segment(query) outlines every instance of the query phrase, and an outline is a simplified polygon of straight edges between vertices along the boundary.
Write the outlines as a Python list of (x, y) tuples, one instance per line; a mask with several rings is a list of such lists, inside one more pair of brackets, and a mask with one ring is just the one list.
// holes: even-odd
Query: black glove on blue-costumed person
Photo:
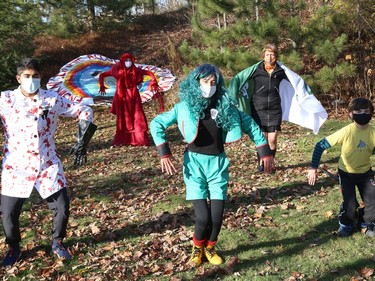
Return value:
[(86, 148), (88, 144), (95, 132), (97, 128), (97, 126), (89, 121), (83, 120), (79, 120), (78, 127), (77, 139), (76, 142), (71, 149), (69, 153), (69, 155), (74, 155), (74, 165), (79, 166), (84, 165), (87, 161), (87, 153)]

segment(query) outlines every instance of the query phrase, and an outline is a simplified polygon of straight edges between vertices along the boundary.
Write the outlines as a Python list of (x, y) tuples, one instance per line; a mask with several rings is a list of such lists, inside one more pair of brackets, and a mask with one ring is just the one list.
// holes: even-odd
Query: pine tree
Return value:
[(92, 32), (108, 25), (110, 25), (112, 29), (116, 24), (116, 23), (121, 24), (127, 19), (130, 13), (130, 9), (134, 4), (136, 0), (39, 0), (38, 3), (41, 7), (48, 25), (48, 29), (53, 35), (68, 37), (79, 33)]
[(32, 56), (34, 49), (33, 40), (34, 36), (42, 30), (43, 26), (39, 11), (32, 1), (17, 0), (19, 1), (2, 0), (0, 3), (0, 15), (1, 19), (0, 32), (0, 51), (1, 55), (0, 60), (0, 79), (1, 83), (4, 88), (14, 87), (13, 85), (17, 84), (15, 79), (16, 71), (16, 65), (20, 60), (22, 58)]
[[(287, 1), (271, 0), (197, 0), (194, 6), (194, 14), (192, 19), (194, 44), (190, 46), (187, 41), (182, 44), (180, 52), (189, 63), (194, 65), (206, 62), (214, 63), (231, 76), (260, 60), (260, 53), (263, 46), (267, 43), (273, 43), (279, 46), (280, 52), (280, 61), (306, 79), (316, 93), (327, 93), (336, 88), (337, 83), (356, 74), (356, 67), (344, 59), (344, 54), (348, 47), (346, 31), (348, 15), (344, 10), (338, 10), (333, 0), (319, 5), (313, 1), (291, 0)], [(317, 68), (321, 70), (316, 73), (312, 70)]]

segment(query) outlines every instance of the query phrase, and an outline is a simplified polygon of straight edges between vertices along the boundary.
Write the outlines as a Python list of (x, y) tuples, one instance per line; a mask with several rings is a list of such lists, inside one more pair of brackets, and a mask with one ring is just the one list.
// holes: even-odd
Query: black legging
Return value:
[(225, 200), (211, 200), (209, 204), (204, 198), (200, 200), (192, 200), (193, 205), (195, 212), (196, 221), (195, 224), (194, 235), (197, 240), (203, 240), (207, 239), (209, 241), (217, 241), (218, 236), (221, 229), (223, 218), (224, 206)]

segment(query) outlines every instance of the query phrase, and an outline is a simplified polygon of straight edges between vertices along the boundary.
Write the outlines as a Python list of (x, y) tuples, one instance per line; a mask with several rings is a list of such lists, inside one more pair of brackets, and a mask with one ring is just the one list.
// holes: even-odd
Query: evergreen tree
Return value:
[[(316, 94), (335, 91), (336, 85), (343, 80), (356, 75), (356, 67), (345, 60), (344, 55), (348, 47), (347, 22), (351, 15), (342, 9), (337, 9), (336, 3), (330, 3), (344, 0), (331, 1), (318, 5), (313, 1), (292, 0), (288, 1), (270, 0), (196, 0), (192, 19), (194, 44), (189, 44), (186, 40), (180, 47), (181, 54), (189, 63), (194, 65), (206, 62), (214, 63), (231, 76), (260, 60), (260, 53), (263, 46), (267, 43), (274, 43), (279, 46), (281, 52), (280, 61), (305, 78)], [(321, 69), (316, 73), (313, 69)]]
[(34, 36), (42, 30), (43, 26), (39, 11), (32, 1), (18, 0), (2, 0), (0, 3), (0, 15), (1, 19), (0, 32), (0, 53), (2, 54), (0, 58), (0, 78), (1, 84), (4, 90), (17, 84), (15, 77), (16, 64), (22, 59), (20, 58), (32, 56), (34, 49), (33, 40)]
[(78, 33), (91, 32), (96, 30), (99, 28), (109, 25), (113, 28), (116, 23), (121, 23), (129, 17), (130, 9), (134, 4), (136, 0), (39, 0), (38, 3), (45, 14), (45, 18), (48, 24), (48, 30), (55, 35), (67, 37)]

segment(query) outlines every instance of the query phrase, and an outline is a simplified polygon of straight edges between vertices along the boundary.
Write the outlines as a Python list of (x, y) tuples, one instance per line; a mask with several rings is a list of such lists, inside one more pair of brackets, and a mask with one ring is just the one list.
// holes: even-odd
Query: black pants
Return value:
[(362, 219), (357, 217), (357, 209), (359, 206), (356, 196), (356, 187), (357, 187), (361, 198), (364, 204), (363, 214), (363, 220), (366, 225), (375, 221), (375, 191), (374, 172), (371, 170), (366, 173), (362, 174), (349, 174), (339, 169), (340, 184), (343, 197), (343, 202), (341, 208), (339, 217), (340, 223), (346, 225), (350, 225), (358, 219)]
[(195, 212), (196, 221), (195, 224), (194, 235), (196, 239), (200, 240), (217, 241), (218, 236), (221, 229), (223, 219), (224, 205), (225, 200), (211, 200), (209, 204), (206, 200), (192, 200), (193, 205)]
[[(21, 240), (19, 220), (23, 205), (27, 198), (8, 197), (10, 196), (1, 195), (2, 222), (7, 244), (11, 246), (19, 244)], [(53, 212), (53, 227), (52, 236), (54, 241), (62, 240), (66, 236), (66, 232), (69, 215), (69, 199), (66, 188), (63, 188), (46, 199), (49, 209)]]

